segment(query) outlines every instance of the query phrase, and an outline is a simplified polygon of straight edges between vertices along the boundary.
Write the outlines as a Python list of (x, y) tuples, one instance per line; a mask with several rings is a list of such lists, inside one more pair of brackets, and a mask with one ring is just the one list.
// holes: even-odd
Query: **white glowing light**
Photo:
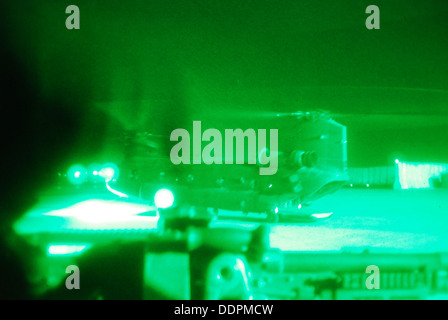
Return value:
[(52, 245), (48, 247), (48, 253), (51, 255), (65, 255), (79, 253), (86, 249), (86, 245)]
[(159, 208), (168, 208), (172, 206), (174, 202), (174, 196), (172, 192), (170, 190), (166, 189), (161, 189), (156, 192), (156, 193), (154, 197), (154, 202), (156, 207)]
[(319, 219), (324, 218), (326, 218), (332, 215), (334, 213), (332, 212), (328, 213), (318, 213), (312, 214), (312, 216)]
[(129, 198), (129, 196), (110, 187), (109, 183), (110, 179), (106, 179), (106, 188), (111, 192), (116, 195), (120, 197)]
[(112, 168), (108, 167), (103, 169), (99, 172), (99, 175), (107, 180), (109, 179), (110, 180), (114, 176), (115, 172), (116, 171)]
[(93, 199), (91, 200), (83, 201), (66, 208), (52, 211), (45, 213), (45, 215), (49, 216), (70, 217), (74, 219), (71, 223), (75, 223), (78, 220), (82, 222), (98, 224), (111, 223), (124, 223), (120, 226), (123, 227), (125, 222), (133, 222), (156, 219), (153, 217), (139, 217), (138, 214), (141, 213), (155, 210), (155, 208), (147, 205), (142, 204), (122, 202), (114, 200), (105, 200)]

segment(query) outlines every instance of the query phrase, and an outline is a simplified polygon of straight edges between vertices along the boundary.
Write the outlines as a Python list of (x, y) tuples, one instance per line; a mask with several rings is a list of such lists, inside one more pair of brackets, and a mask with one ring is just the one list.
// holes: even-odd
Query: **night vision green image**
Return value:
[(308, 1), (230, 0), (178, 1), (32, 0), (25, 3), (19, 1), (1, 2), (2, 149), (0, 228), (0, 298), (35, 300), (448, 300), (448, 2), (436, 0), (422, 1)]

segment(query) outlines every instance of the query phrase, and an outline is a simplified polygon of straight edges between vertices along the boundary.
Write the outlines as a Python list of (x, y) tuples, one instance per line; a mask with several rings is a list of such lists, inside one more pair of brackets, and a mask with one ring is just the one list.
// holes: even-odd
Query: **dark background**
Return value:
[[(114, 138), (121, 129), (168, 133), (173, 129), (191, 124), (192, 117), (227, 114), (237, 117), (302, 110), (325, 109), (348, 128), (349, 166), (391, 165), (396, 157), (404, 161), (448, 162), (448, 18), (448, 2), (444, 1), (283, 1), (249, 0), (207, 1), (40, 1), (2, 2), (0, 23), (2, 36), (1, 64), (2, 78), (2, 158), (4, 162), (2, 173), (1, 226), (5, 236), (13, 220), (34, 202), (36, 191), (53, 182), (56, 171), (76, 162), (87, 162), (113, 154), (117, 148)], [(3, 285), (21, 295), (20, 277), (11, 275), (17, 271), (12, 253), (5, 249), (3, 266), (11, 276), (3, 278)], [(81, 30), (65, 29), (65, 8), (72, 4), (78, 5), (81, 13)], [(376, 4), (381, 10), (381, 30), (366, 30), (366, 6)]]
[[(388, 165), (396, 158), (411, 161), (447, 162), (448, 96), (448, 4), (444, 1), (380, 1), (373, 3), (366, 1), (206, 1), (90, 1), (29, 1), (24, 8), (20, 3), (8, 5), (5, 26), (10, 51), (29, 75), (26, 79), (41, 99), (82, 101), (68, 111), (83, 119), (77, 123), (81, 130), (74, 138), (80, 144), (70, 151), (72, 158), (82, 158), (106, 150), (99, 148), (121, 128), (167, 133), (164, 127), (177, 128), (185, 125), (185, 118), (195, 114), (198, 118), (213, 114), (230, 114), (236, 117), (267, 112), (291, 112), (318, 108), (330, 111), (334, 118), (349, 128), (349, 166)], [(81, 14), (81, 30), (65, 29), (65, 7), (70, 4), (78, 4)], [(366, 30), (366, 8), (370, 3), (380, 7), (381, 30)]]

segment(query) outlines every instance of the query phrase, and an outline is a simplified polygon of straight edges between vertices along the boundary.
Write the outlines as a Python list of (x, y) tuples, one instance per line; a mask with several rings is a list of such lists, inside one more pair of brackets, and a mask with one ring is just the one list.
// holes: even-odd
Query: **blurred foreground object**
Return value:
[[(54, 299), (194, 299), (220, 300), (225, 299), (448, 299), (448, 255), (436, 253), (424, 254), (415, 253), (355, 252), (303, 252), (281, 251), (270, 247), (268, 224), (255, 228), (229, 227), (213, 227), (208, 219), (192, 219), (176, 212), (176, 208), (161, 209), (157, 211), (153, 208), (120, 200), (97, 201), (96, 209), (102, 205), (104, 210), (94, 210), (98, 216), (85, 210), (93, 201), (88, 201), (61, 212), (30, 215), (16, 223), (16, 231), (30, 246), (22, 253), (35, 298)], [(81, 273), (81, 290), (69, 290), (65, 288), (66, 268), (69, 264), (78, 266)], [(367, 267), (372, 265), (379, 267), (379, 289), (368, 289), (366, 285)], [(82, 206), (81, 214), (76, 214), (73, 210)], [(51, 218), (53, 227), (49, 227)]]

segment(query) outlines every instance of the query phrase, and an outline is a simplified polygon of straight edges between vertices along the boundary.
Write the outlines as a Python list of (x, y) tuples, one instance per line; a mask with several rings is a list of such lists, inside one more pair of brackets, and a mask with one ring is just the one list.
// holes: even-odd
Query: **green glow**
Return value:
[(49, 255), (69, 255), (78, 254), (85, 250), (88, 246), (86, 245), (49, 245), (47, 251)]
[(112, 181), (116, 181), (119, 175), (119, 171), (118, 166), (112, 163), (107, 163), (101, 166), (97, 164), (90, 164), (87, 169), (84, 166), (77, 164), (70, 167), (67, 173), (67, 176), (70, 183), (77, 185), (81, 184), (87, 181), (91, 182)]
[(107, 180), (113, 179), (111, 178), (113, 177), (115, 172), (114, 169), (110, 168), (105, 168), (101, 170), (99, 174), (101, 174), (99, 175)]
[(161, 189), (156, 192), (156, 193), (154, 197), (154, 202), (156, 207), (159, 208), (168, 208), (172, 206), (174, 202), (174, 196), (172, 192), (170, 190), (166, 189)]
[(107, 163), (103, 165), (101, 170), (98, 172), (99, 176), (103, 178), (107, 181), (109, 181), (113, 179), (116, 180), (118, 179), (120, 171), (119, 170), (118, 166), (112, 163)]
[(105, 181), (104, 180), (99, 174), (99, 173), (102, 168), (101, 164), (93, 163), (87, 167), (88, 172), (88, 176), (89, 182), (97, 183), (101, 183)]
[(69, 168), (68, 173), (67, 171), (67, 176), (70, 183), (77, 185), (81, 184), (85, 182), (87, 178), (87, 170), (81, 165), (76, 164)]

